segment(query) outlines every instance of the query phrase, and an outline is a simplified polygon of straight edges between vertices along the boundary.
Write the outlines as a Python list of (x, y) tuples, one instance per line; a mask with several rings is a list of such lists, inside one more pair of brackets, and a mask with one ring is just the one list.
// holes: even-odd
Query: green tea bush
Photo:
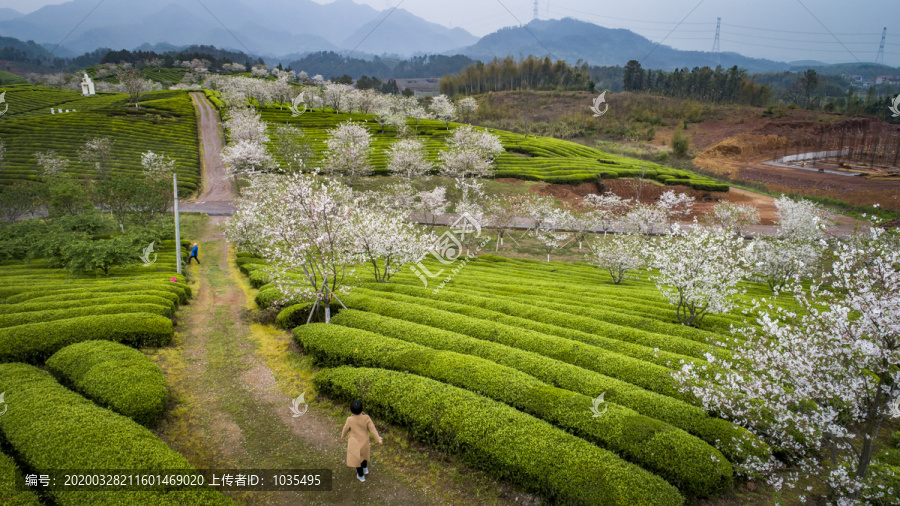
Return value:
[(409, 428), (414, 435), (452, 453), (458, 454), (468, 462), (543, 495), (552, 501), (568, 504), (679, 505), (685, 501), (677, 489), (651, 473), (585, 441), (510, 407), (468, 391), (415, 375), (387, 370), (343, 367), (320, 372), (314, 379), (317, 390), (327, 396), (342, 401), (361, 397), (368, 412)]
[(14, 362), (41, 363), (54, 353), (71, 344), (89, 340), (105, 340), (125, 343), (134, 346), (163, 346), (168, 344), (173, 336), (173, 325), (171, 320), (159, 315), (147, 313), (124, 313), (124, 314), (85, 316), (47, 322), (27, 324), (0, 329), (0, 362)]
[(0, 453), (0, 503), (15, 506), (40, 506), (40, 502), (37, 495), (29, 491), (22, 491), (20, 488), (22, 483), (24, 483), (24, 476), (14, 461), (10, 456)]
[(77, 308), (107, 305), (124, 305), (135, 304), (160, 306), (168, 309), (170, 314), (175, 310), (174, 300), (152, 295), (128, 295), (124, 296), (98, 297), (86, 299), (66, 300), (55, 302), (43, 302), (12, 304), (0, 304), (0, 315), (5, 315), (13, 313), (19, 313)]
[[(0, 434), (13, 449), (23, 465), (37, 473), (58, 469), (109, 470), (113, 469), (162, 470), (182, 469), (188, 472), (194, 469), (186, 459), (171, 449), (150, 431), (128, 418), (101, 407), (60, 385), (49, 373), (25, 364), (0, 364), (0, 391), (6, 391), (6, 401), (11, 407), (0, 419)], [(65, 506), (101, 505), (118, 506), (134, 506), (233, 505), (233, 501), (225, 495), (212, 490), (201, 491), (133, 492), (118, 491), (102, 492), (89, 491), (47, 492), (48, 498), (55, 504)]]
[(705, 497), (729, 489), (732, 482), (732, 467), (718, 450), (681, 430), (614, 403), (604, 403), (602, 416), (589, 416), (592, 399), (587, 396), (551, 386), (517, 370), (483, 359), (448, 351), (441, 351), (361, 330), (320, 323), (300, 326), (293, 331), (296, 341), (323, 366), (347, 365), (382, 368), (409, 372), (462, 388), (512, 406), (616, 453), (665, 479), (690, 495)]
[(107, 341), (86, 341), (68, 346), (55, 353), (46, 362), (47, 369), (63, 384), (80, 393), (102, 407), (107, 407), (144, 425), (152, 425), (163, 413), (169, 395), (162, 371), (159, 366), (138, 350), (118, 343)]
[(172, 317), (172, 308), (153, 304), (110, 304), (108, 305), (95, 305), (78, 308), (23, 312), (8, 314), (0, 314), (0, 328), (10, 327), (32, 323), (48, 322), (65, 319), (84, 316), (120, 314), (121, 313), (149, 313), (167, 317)]

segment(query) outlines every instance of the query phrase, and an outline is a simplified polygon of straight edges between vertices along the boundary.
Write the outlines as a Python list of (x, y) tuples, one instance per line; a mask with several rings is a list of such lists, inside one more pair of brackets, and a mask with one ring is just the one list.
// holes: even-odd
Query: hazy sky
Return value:
[[(884, 63), (900, 66), (900, 2), (892, 0), (627, 0), (601, 2), (597, 0), (539, 0), (539, 15), (542, 19), (572, 17), (609, 27), (630, 29), (655, 41), (665, 40), (665, 44), (681, 49), (712, 50), (717, 16), (722, 18), (721, 50), (786, 61), (812, 59), (832, 62), (873, 61), (877, 53), (882, 27), (887, 26), (888, 32)], [(396, 5), (430, 21), (447, 26), (462, 27), (478, 37), (500, 28), (530, 21), (533, 16), (533, 0), (354, 0), (383, 11)], [(0, 7), (10, 7), (22, 12), (30, 12), (44, 5), (63, 3), (58, 0), (0, 0)], [(246, 0), (264, 6), (266, 0)], [(213, 9), (217, 0), (204, 0)], [(331, 0), (314, 0), (325, 4)]]

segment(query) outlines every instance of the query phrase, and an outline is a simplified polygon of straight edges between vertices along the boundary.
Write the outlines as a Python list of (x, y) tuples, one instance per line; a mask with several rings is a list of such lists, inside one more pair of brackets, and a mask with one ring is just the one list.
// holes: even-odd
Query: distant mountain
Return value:
[[(459, 28), (451, 30), (413, 15), (406, 10), (382, 11), (347, 0), (339, 0), (325, 5), (309, 0), (270, 0), (261, 5), (250, 0), (217, 0), (207, 3), (214, 13), (214, 18), (201, 3), (176, 0), (106, 0), (92, 13), (85, 17), (97, 4), (95, 0), (73, 0), (62, 4), (46, 6), (32, 13), (7, 20), (0, 17), (0, 33), (16, 38), (54, 44), (66, 37), (63, 48), (76, 53), (103, 47), (130, 49), (146, 44), (168, 43), (176, 46), (203, 44), (251, 52), (255, 56), (270, 56), (326, 50), (349, 50), (359, 45), (359, 50), (371, 54), (393, 53), (403, 55), (426, 52), (441, 52), (475, 43), (477, 38)], [(86, 18), (77, 30), (66, 38), (72, 27), (72, 20)]]
[(752, 72), (788, 70), (788, 64), (764, 59), (749, 58), (733, 52), (714, 53), (710, 52), (678, 50), (665, 45), (660, 45), (627, 29), (612, 29), (570, 18), (558, 20), (535, 20), (524, 26), (504, 28), (485, 36), (474, 45), (444, 54), (460, 53), (475, 59), (487, 60), (509, 56), (541, 56), (551, 54), (551, 58), (562, 59), (573, 65), (579, 60), (595, 65), (623, 65), (633, 59), (641, 61), (643, 68), (672, 70), (683, 67), (708, 66), (713, 68), (720, 63), (724, 67), (738, 66)]
[(9, 8), (0, 8), (0, 21), (5, 21), (14, 19), (22, 17), (24, 14)]

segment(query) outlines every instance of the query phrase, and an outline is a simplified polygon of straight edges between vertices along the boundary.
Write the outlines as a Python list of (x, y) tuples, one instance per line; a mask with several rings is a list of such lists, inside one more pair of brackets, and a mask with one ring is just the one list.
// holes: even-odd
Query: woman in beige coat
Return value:
[(355, 399), (350, 406), (352, 416), (348, 417), (342, 432), (341, 441), (349, 432), (348, 447), (346, 457), (346, 462), (349, 467), (355, 467), (357, 471), (357, 477), (360, 481), (365, 482), (365, 474), (368, 474), (368, 460), (370, 456), (370, 433), (377, 439), (379, 444), (384, 444), (369, 416), (362, 413), (362, 403), (360, 399)]

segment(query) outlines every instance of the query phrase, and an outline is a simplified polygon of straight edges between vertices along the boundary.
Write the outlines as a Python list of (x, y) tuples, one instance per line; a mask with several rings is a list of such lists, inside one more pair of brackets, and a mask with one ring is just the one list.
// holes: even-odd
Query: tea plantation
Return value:
[[(704, 363), (704, 354), (728, 333), (730, 325), (745, 322), (739, 312), (709, 317), (702, 329), (680, 326), (673, 309), (646, 278), (614, 286), (606, 273), (588, 264), (518, 260), (484, 254), (471, 260), (441, 288), (444, 275), (424, 283), (405, 270), (386, 283), (362, 282), (340, 297), (348, 309), (339, 308), (331, 324), (306, 323), (311, 304), (288, 305), (278, 316), (277, 323), (293, 330), (294, 340), (325, 369), (314, 378), (319, 392), (340, 401), (362, 398), (369, 412), (408, 428), (419, 438), (561, 503), (681, 504), (686, 498), (710, 497), (734, 487), (734, 464), (767, 454), (767, 446), (742, 428), (712, 416), (679, 393), (670, 372), (685, 363)], [(268, 282), (267, 265), (260, 259), (240, 255), (236, 263), (260, 290), (255, 301), (263, 307), (286, 301), (283, 295)], [(766, 293), (766, 287), (750, 285), (742, 303)], [(426, 261), (425, 266), (434, 273), (448, 266)]]
[[(33, 474), (59, 469), (97, 469), (192, 470), (190, 463), (147, 429), (163, 413), (168, 393), (160, 367), (134, 348), (167, 346), (173, 336), (173, 313), (192, 296), (184, 276), (174, 273), (175, 255), (174, 242), (168, 242), (156, 254), (156, 262), (146, 268), (139, 264), (111, 269), (109, 276), (82, 275), (48, 267), (45, 259), (0, 264), (0, 388), (9, 409), (0, 418), (0, 428), (5, 446)], [(137, 505), (234, 504), (227, 496), (213, 491), (124, 492), (50, 491), (45, 498), (62, 505), (101, 504)], [(0, 498), (20, 504), (39, 504), (34, 494), (17, 492), (11, 481), (0, 482)], [(4, 480), (21, 472), (7, 456), (0, 454)]]
[(55, 88), (20, 84), (2, 87), (9, 109), (0, 119), (0, 137), (6, 149), (6, 166), (0, 173), (0, 184), (9, 184), (17, 180), (35, 178), (39, 169), (34, 156), (36, 152), (52, 150), (70, 161), (66, 172), (84, 177), (90, 169), (88, 163), (79, 160), (78, 151), (86, 140), (96, 137), (108, 137), (114, 141), (112, 148), (112, 170), (136, 175), (142, 171), (141, 154), (149, 150), (175, 158), (180, 187), (191, 193), (198, 188), (200, 180), (198, 139), (195, 112), (188, 93), (184, 91), (163, 91), (147, 93), (141, 97), (141, 107), (135, 110), (125, 94), (105, 93), (85, 97), (78, 92)]
[[(563, 184), (574, 184), (602, 179), (628, 178), (642, 175), (667, 185), (683, 185), (705, 191), (727, 191), (729, 186), (693, 173), (649, 162), (607, 154), (597, 149), (572, 142), (545, 137), (529, 136), (498, 130), (492, 130), (500, 139), (506, 151), (496, 158), (494, 177), (515, 178)], [(383, 130), (373, 115), (334, 113), (328, 109), (307, 111), (295, 118), (287, 108), (267, 107), (262, 109), (262, 119), (268, 122), (272, 130), (279, 124), (288, 123), (301, 128), (315, 153), (320, 155), (324, 149), (328, 129), (348, 120), (364, 123), (374, 136), (373, 143), (372, 165), (376, 174), (387, 174), (385, 150), (396, 140), (396, 133), (390, 126)], [(439, 150), (445, 149), (444, 139), (460, 123), (451, 123), (449, 132), (444, 122), (433, 120), (421, 120), (416, 128), (414, 120), (408, 120), (408, 126), (425, 144), (431, 161), (437, 163)]]

